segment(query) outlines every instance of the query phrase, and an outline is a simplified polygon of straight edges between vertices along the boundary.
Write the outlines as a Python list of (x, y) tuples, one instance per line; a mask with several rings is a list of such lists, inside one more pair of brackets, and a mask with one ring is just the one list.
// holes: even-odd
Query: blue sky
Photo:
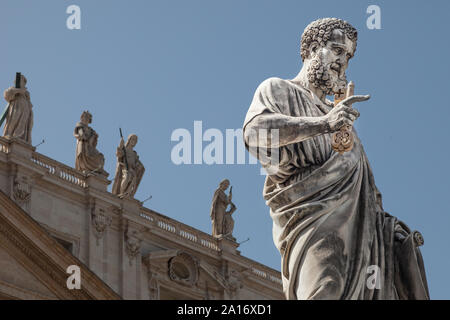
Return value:
[[(450, 137), (448, 93), (450, 68), (450, 52), (448, 19), (450, 1), (250, 1), (225, 0), (155, 1), (70, 1), (52, 0), (42, 1), (2, 0), (0, 4), (0, 89), (4, 90), (13, 83), (16, 70), (27, 76), (34, 109), (33, 144), (45, 141), (38, 151), (66, 164), (74, 166), (75, 142), (72, 131), (83, 110), (88, 109), (93, 115), (93, 126), (100, 136), (98, 148), (106, 157), (105, 168), (113, 178), (115, 165), (115, 149), (119, 141), (118, 127), (122, 127), (125, 134), (135, 133), (140, 137), (136, 149), (147, 169), (136, 198), (143, 200), (152, 195), (146, 206), (206, 232), (211, 230), (209, 211), (213, 193), (222, 178), (229, 178), (233, 187), (233, 200), (238, 208), (235, 214), (235, 235), (238, 241), (251, 239), (240, 247), (242, 254), (277, 269), (281, 266), (279, 254), (273, 244), (269, 211), (262, 198), (263, 177), (257, 165), (174, 165), (170, 157), (174, 143), (169, 140), (174, 129), (185, 128), (193, 132), (194, 120), (203, 120), (203, 129), (216, 128), (222, 131), (240, 128), (256, 87), (267, 77), (293, 78), (300, 69), (299, 42), (302, 31), (309, 22), (321, 17), (339, 17), (352, 23), (359, 31), (357, 51), (349, 66), (347, 78), (356, 82), (356, 93), (371, 94), (372, 99), (356, 106), (362, 114), (355, 124), (373, 169), (376, 183), (383, 195), (385, 210), (421, 232), (426, 240), (422, 248), (432, 299), (448, 299), (450, 260), (448, 231), (450, 226), (448, 162)], [(367, 8), (371, 3), (381, 7), (381, 31), (366, 28)], [(81, 30), (68, 30), (66, 9), (71, 3), (81, 7)]]

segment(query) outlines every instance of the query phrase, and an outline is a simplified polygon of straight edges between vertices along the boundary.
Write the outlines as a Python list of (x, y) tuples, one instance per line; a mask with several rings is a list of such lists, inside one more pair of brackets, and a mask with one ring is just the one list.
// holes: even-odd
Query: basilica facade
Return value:
[[(217, 238), (143, 206), (141, 202), (131, 197), (121, 197), (106, 190), (111, 181), (101, 174), (83, 172), (37, 152), (31, 144), (18, 137), (0, 137), (0, 299), (192, 299), (196, 300), (213, 299), (283, 299), (281, 278), (279, 272), (241, 255), (234, 239), (229, 237)], [(70, 265), (79, 269), (79, 288), (69, 287)]]

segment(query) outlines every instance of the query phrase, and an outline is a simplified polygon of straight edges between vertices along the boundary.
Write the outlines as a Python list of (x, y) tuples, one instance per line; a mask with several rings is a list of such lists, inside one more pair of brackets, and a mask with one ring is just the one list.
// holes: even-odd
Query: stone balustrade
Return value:
[(147, 208), (143, 208), (143, 212), (141, 212), (140, 216), (147, 221), (161, 230), (169, 233), (173, 237), (174, 235), (178, 236), (195, 244), (206, 248), (216, 252), (220, 251), (220, 249), (215, 238), (208, 234), (172, 219), (163, 216), (154, 212)]
[[(143, 212), (141, 212), (140, 217), (148, 221), (151, 225), (156, 226), (163, 231), (170, 233), (170, 237), (176, 235), (185, 239), (195, 244), (199, 245), (217, 253), (221, 251), (217, 240), (210, 235), (172, 219), (160, 215), (146, 208), (143, 208)], [(248, 264), (251, 265), (251, 273), (261, 279), (273, 282), (281, 285), (282, 281), (279, 273), (272, 269), (247, 258), (243, 257), (241, 258), (246, 259)]]
[(274, 274), (273, 270), (269, 270), (266, 266), (265, 270), (262, 270), (258, 267), (252, 267), (251, 270), (254, 274), (263, 279), (267, 280), (280, 284), (282, 284), (282, 281), (279, 275), (275, 274)]
[(49, 174), (56, 176), (68, 182), (83, 188), (89, 187), (88, 186), (85, 175), (81, 173), (75, 169), (65, 165), (59, 162), (36, 152), (33, 152), (31, 159), (31, 161), (40, 166), (47, 169)]

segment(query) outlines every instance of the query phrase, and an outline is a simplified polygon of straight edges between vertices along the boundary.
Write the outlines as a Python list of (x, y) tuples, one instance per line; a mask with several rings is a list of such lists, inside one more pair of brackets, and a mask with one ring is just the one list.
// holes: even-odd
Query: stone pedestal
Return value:
[(5, 138), (9, 143), (9, 153), (14, 156), (28, 159), (28, 160), (32, 158), (32, 155), (36, 148), (29, 144), (19, 139), (13, 138)]
[(121, 207), (122, 211), (125, 216), (135, 216), (139, 214), (142, 208), (142, 203), (139, 201), (133, 198), (126, 197), (124, 198), (123, 198), (121, 202), (122, 202)]
[(105, 176), (98, 174), (88, 174), (86, 180), (86, 181), (90, 188), (106, 192), (108, 185), (112, 182), (105, 177)]
[(222, 251), (227, 253), (234, 254), (240, 254), (240, 253), (237, 249), (239, 246), (240, 245), (236, 242), (228, 238), (224, 237), (225, 238), (220, 238), (218, 239), (219, 247)]

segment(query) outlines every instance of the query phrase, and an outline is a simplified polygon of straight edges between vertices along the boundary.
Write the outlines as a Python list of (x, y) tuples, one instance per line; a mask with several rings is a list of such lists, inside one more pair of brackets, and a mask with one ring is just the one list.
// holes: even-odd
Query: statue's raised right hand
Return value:
[(340, 102), (327, 114), (324, 117), (330, 131), (333, 132), (337, 131), (345, 125), (353, 125), (353, 122), (358, 118), (360, 114), (357, 110), (352, 108), (351, 105), (356, 102), (360, 102), (368, 100), (370, 97), (370, 95), (354, 95), (345, 99)]

